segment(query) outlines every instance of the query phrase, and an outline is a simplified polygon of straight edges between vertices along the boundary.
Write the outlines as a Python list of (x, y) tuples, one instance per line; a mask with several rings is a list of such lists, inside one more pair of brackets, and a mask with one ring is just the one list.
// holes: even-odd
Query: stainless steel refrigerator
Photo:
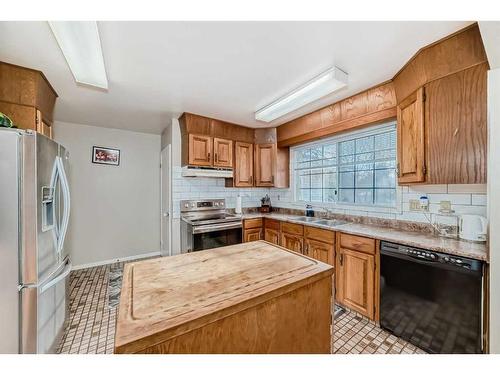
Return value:
[(68, 314), (68, 283), (71, 266), (69, 251), (64, 241), (68, 227), (70, 212), (70, 194), (67, 176), (69, 156), (64, 147), (44, 136), (33, 132), (14, 129), (0, 129), (0, 333), (0, 353), (49, 353), (55, 350), (62, 334)]

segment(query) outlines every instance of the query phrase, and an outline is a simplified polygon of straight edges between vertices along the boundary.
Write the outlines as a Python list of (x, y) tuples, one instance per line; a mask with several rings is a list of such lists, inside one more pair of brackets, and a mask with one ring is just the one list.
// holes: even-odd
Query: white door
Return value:
[(162, 150), (161, 155), (161, 255), (166, 256), (171, 255), (171, 145), (167, 145), (167, 147)]

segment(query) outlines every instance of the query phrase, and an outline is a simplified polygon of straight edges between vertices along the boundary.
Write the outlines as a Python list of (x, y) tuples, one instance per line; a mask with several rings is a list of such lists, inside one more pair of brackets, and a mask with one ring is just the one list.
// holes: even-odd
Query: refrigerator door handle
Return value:
[(62, 159), (60, 156), (57, 156), (55, 161), (56, 165), (57, 172), (53, 178), (54, 188), (58, 176), (61, 184), (64, 205), (62, 222), (60, 226), (56, 226), (57, 228), (55, 232), (57, 239), (56, 243), (57, 249), (57, 253), (61, 254), (68, 226), (70, 213), (70, 194), (68, 180), (65, 171)]
[(42, 294), (56, 284), (68, 276), (72, 269), (72, 265), (69, 259), (65, 262), (65, 265), (60, 272), (56, 273), (56, 275), (54, 276), (41, 286), (40, 285), (39, 293)]

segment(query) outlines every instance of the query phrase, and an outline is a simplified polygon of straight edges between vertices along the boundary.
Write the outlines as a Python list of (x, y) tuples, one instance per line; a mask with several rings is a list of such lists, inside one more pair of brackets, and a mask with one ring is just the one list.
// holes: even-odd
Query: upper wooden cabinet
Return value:
[(425, 178), (425, 161), (424, 138), (424, 115), (423, 88), (421, 88), (398, 105), (397, 110), (397, 144), (398, 155), (397, 174), (399, 183), (408, 183), (423, 182)]
[(229, 168), (233, 168), (233, 141), (225, 139), (217, 138), (213, 138), (213, 144), (214, 158), (213, 165), (217, 167)]
[(270, 187), (274, 186), (274, 180), (276, 159), (275, 144), (271, 143), (272, 144), (255, 144), (255, 156), (254, 160), (255, 164), (255, 186), (262, 187)]
[(252, 187), (254, 182), (253, 171), (253, 144), (249, 143), (241, 142), (235, 142), (235, 158), (234, 181), (234, 187)]
[(233, 152), (233, 141), (237, 140), (253, 142), (253, 129), (189, 113), (183, 113), (179, 120), (182, 141), (181, 145), (182, 153), (181, 162), (183, 166), (187, 165), (194, 166), (222, 168), (231, 169), (234, 163)]
[(189, 147), (188, 151), (189, 165), (204, 166), (212, 166), (212, 145), (213, 141), (211, 137), (202, 135), (189, 134)]
[(51, 138), (52, 136), (53, 113), (57, 94), (43, 74), (42, 72), (35, 70), (6, 63), (0, 61), (0, 112), (4, 113), (11, 118), (16, 126), (22, 129), (28, 129), (37, 131)]
[(487, 63), (479, 65), (428, 83), (425, 87), (425, 121), (427, 172), (425, 182), (432, 184), (469, 184), (486, 183), (487, 155)]

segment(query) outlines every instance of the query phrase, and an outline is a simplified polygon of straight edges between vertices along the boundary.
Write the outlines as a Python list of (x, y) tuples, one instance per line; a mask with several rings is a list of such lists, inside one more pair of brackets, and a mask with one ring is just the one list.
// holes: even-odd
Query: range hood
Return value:
[(226, 170), (206, 168), (199, 168), (186, 166), (182, 168), (181, 176), (186, 177), (202, 177), (225, 178), (233, 178), (233, 170)]

